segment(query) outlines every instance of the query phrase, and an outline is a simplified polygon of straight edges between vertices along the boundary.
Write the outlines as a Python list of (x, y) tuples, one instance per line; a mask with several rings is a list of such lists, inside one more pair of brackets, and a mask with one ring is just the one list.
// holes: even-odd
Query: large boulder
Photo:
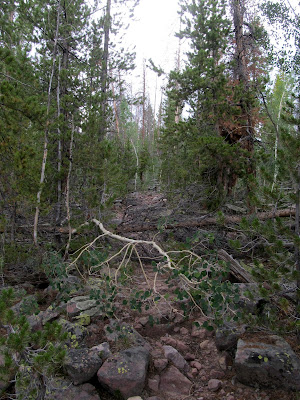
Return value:
[(192, 385), (192, 382), (179, 371), (175, 366), (172, 365), (166, 369), (162, 374), (160, 378), (160, 386), (159, 388), (161, 392), (165, 394), (168, 398), (172, 398), (179, 399), (182, 397), (189, 396)]
[(289, 390), (300, 390), (300, 360), (293, 351), (287, 342), (278, 336), (270, 335), (258, 340), (252, 339), (239, 339), (234, 364), (236, 371), (238, 380), (242, 383), (251, 386), (260, 386), (274, 388), (283, 388)]
[(140, 396), (144, 388), (149, 361), (149, 351), (143, 347), (134, 347), (120, 352), (109, 358), (102, 365), (97, 374), (100, 384), (115, 396), (121, 396), (125, 399), (134, 396)]
[(85, 348), (86, 349), (70, 349), (64, 362), (64, 368), (74, 384), (74, 385), (78, 385), (87, 382), (94, 376), (95, 376), (102, 364), (102, 361), (100, 357), (99, 352), (97, 348), (93, 348), (89, 349)]

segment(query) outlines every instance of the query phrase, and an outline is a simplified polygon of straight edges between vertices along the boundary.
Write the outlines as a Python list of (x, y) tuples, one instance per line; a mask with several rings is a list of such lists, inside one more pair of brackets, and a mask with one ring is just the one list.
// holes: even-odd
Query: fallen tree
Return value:
[[(236, 215), (223, 215), (222, 218), (211, 217), (210, 215), (201, 217), (202, 218), (188, 219), (183, 221), (163, 224), (163, 228), (166, 229), (187, 228), (198, 227), (213, 225), (221, 225), (219, 226), (234, 224), (239, 224), (243, 219), (247, 219), (256, 218), (262, 221), (274, 218), (278, 218), (291, 217), (296, 215), (296, 211), (293, 207), (289, 209), (275, 210), (266, 212), (262, 212), (254, 214), (250, 214), (242, 216)], [(115, 230), (120, 233), (139, 232), (157, 230), (158, 228), (157, 224), (152, 223), (148, 223), (136, 225), (128, 224), (124, 223), (119, 225)]]

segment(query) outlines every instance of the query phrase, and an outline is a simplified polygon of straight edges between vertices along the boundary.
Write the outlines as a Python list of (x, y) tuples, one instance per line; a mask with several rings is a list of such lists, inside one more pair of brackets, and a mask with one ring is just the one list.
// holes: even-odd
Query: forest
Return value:
[[(143, 0), (0, 0), (0, 399), (39, 400), (109, 400), (113, 399), (152, 400), (294, 400), (300, 397), (300, 11), (292, 0), (179, 0), (177, 44), (172, 71), (164, 71), (159, 62), (150, 58), (137, 66), (134, 43), (127, 45), (126, 32)], [(165, 86), (155, 89), (155, 100), (149, 95), (148, 70), (157, 78), (164, 77)], [(142, 69), (139, 88), (131, 79), (137, 67)]]

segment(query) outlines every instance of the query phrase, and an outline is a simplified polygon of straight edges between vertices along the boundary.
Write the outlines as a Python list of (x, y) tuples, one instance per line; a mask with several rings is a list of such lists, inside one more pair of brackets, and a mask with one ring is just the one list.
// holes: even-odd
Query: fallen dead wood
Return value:
[(238, 281), (238, 282), (245, 283), (254, 283), (255, 281), (249, 272), (248, 272), (240, 265), (238, 261), (237, 261), (229, 254), (225, 251), (225, 250), (221, 249), (218, 252), (218, 257), (229, 264), (230, 272)]
[[(250, 219), (254, 217), (262, 221), (274, 218), (278, 218), (295, 216), (295, 209), (282, 209), (282, 210), (263, 212), (258, 213), (254, 215), (250, 214), (242, 216), (238, 216), (232, 215), (228, 216), (224, 215), (222, 219), (209, 216), (205, 216), (197, 219), (181, 221), (182, 222), (167, 223), (163, 225), (163, 229), (187, 228), (198, 227), (213, 225), (221, 225), (237, 224), (241, 222), (243, 218)], [(158, 228), (157, 224), (151, 223), (147, 223), (139, 225), (129, 225), (123, 224), (118, 226), (116, 230), (118, 232), (126, 233), (127, 232), (142, 232), (146, 231), (157, 230)]]

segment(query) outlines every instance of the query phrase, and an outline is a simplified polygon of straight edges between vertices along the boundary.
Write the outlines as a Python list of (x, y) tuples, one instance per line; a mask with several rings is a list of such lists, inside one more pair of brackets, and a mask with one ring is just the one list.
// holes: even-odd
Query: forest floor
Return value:
[[(180, 303), (172, 301), (172, 293), (168, 300), (164, 300), (164, 296), (171, 292), (167, 282), (168, 275), (158, 275), (156, 287), (163, 300), (157, 303), (149, 302), (147, 311), (144, 306), (141, 313), (118, 302), (117, 316), (121, 321), (129, 323), (150, 343), (154, 356), (161, 353), (163, 345), (170, 345), (178, 349), (185, 358), (196, 362), (197, 368), (193, 368), (193, 384), (190, 395), (185, 400), (287, 400), (297, 400), (297, 393), (276, 389), (265, 389), (248, 387), (238, 382), (233, 365), (233, 358), (226, 354), (218, 352), (214, 339), (214, 334), (204, 330), (197, 330), (194, 323), (198, 321), (201, 325), (207, 318), (198, 310), (193, 310), (188, 317), (183, 317), (180, 311)], [(171, 241), (184, 243), (199, 231), (196, 227), (171, 230), (164, 230), (165, 223), (200, 217), (207, 213), (191, 204), (187, 205), (177, 203), (176, 207), (170, 206), (164, 195), (156, 192), (133, 193), (123, 201), (116, 202), (108, 226), (113, 226), (122, 235), (136, 239), (153, 240), (162, 245)], [(27, 288), (28, 293), (35, 294), (42, 310), (51, 305), (55, 297), (55, 293), (47, 288), (49, 283), (43, 273), (35, 273), (31, 267), (25, 268), (12, 266), (4, 272), (5, 280), (5, 286), (17, 284)], [(155, 257), (145, 246), (141, 251), (141, 256), (145, 262), (142, 270), (138, 262), (134, 262), (126, 283), (118, 294), (119, 300), (128, 298), (131, 292), (137, 288), (144, 290), (153, 288), (155, 276), (151, 262), (146, 260)], [(85, 341), (86, 346), (91, 347), (100, 343), (102, 338), (105, 342), (104, 327), (109, 321), (96, 316), (88, 329), (89, 333)], [(227, 246), (228, 238), (232, 238), (233, 232), (229, 230), (225, 231), (215, 226), (207, 226), (202, 232), (202, 240), (201, 245), (209, 245), (209, 234), (214, 235), (219, 247)], [(128, 226), (146, 224), (150, 222), (156, 225), (158, 229), (154, 231), (148, 230), (144, 232), (129, 232)], [(292, 346), (299, 355), (299, 347), (294, 335), (290, 335), (285, 338)], [(221, 380), (221, 387), (216, 391), (209, 388), (208, 383), (212, 379)], [(151, 363), (148, 377), (152, 383), (157, 379), (157, 371)], [(243, 214), (246, 210), (237, 205), (233, 207), (229, 205), (227, 210), (234, 214), (239, 213)], [(250, 331), (253, 338), (259, 338), (263, 332), (258, 326)], [(144, 392), (143, 399), (155, 395), (148, 385)], [(101, 392), (101, 400), (114, 399), (106, 391)], [(162, 392), (154, 393), (159, 399), (169, 400)], [(150, 314), (156, 322), (153, 326), (149, 322)]]

